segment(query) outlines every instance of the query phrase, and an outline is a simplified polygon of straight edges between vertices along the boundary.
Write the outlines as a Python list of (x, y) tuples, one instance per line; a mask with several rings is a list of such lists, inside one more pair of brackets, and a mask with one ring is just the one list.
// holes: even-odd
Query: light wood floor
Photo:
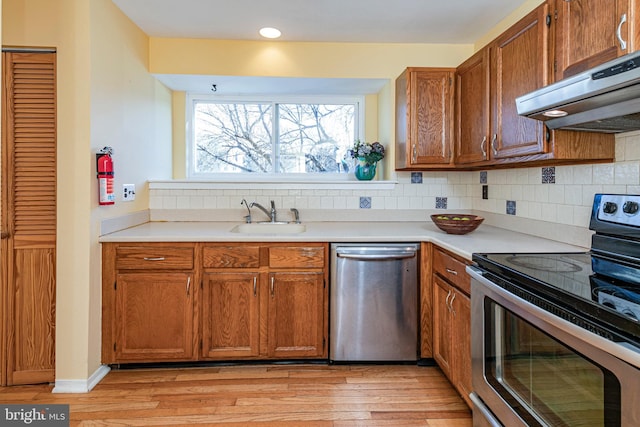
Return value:
[(471, 427), (471, 412), (437, 367), (422, 367), (406, 365), (312, 365), (254, 365), (168, 369), (112, 370), (91, 392), (84, 394), (51, 394), (51, 386), (0, 387), (0, 403), (69, 403), (72, 426), (153, 426), (168, 425), (232, 427), (244, 426), (265, 427), (395, 427), (403, 426), (454, 427)]

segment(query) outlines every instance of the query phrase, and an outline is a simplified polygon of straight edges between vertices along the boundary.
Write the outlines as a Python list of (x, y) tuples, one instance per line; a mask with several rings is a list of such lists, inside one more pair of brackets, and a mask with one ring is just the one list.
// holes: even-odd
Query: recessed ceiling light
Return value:
[(260, 35), (266, 38), (273, 39), (281, 37), (281, 33), (278, 29), (270, 27), (265, 27), (259, 30)]

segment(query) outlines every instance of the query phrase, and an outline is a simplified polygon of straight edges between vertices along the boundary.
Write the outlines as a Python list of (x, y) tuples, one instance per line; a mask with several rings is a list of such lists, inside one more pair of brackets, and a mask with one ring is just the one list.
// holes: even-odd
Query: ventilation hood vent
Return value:
[(640, 129), (640, 52), (635, 52), (606, 63), (593, 69), (555, 83), (517, 98), (516, 103), (518, 114), (531, 118), (544, 121), (550, 129), (561, 129), (610, 133), (626, 132)]

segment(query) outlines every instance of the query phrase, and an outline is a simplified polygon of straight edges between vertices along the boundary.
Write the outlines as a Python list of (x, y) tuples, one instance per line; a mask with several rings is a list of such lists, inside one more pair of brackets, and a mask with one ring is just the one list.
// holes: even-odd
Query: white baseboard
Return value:
[(53, 387), (52, 393), (87, 393), (93, 389), (107, 374), (111, 370), (107, 365), (102, 365), (86, 380), (60, 380), (56, 379), (54, 389)]

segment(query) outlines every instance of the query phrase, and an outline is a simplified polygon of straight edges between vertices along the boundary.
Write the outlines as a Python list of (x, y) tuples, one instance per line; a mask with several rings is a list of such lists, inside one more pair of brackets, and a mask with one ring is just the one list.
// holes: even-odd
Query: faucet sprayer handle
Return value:
[(291, 212), (293, 212), (295, 220), (295, 223), (298, 224), (300, 223), (299, 212), (296, 208), (290, 208)]

